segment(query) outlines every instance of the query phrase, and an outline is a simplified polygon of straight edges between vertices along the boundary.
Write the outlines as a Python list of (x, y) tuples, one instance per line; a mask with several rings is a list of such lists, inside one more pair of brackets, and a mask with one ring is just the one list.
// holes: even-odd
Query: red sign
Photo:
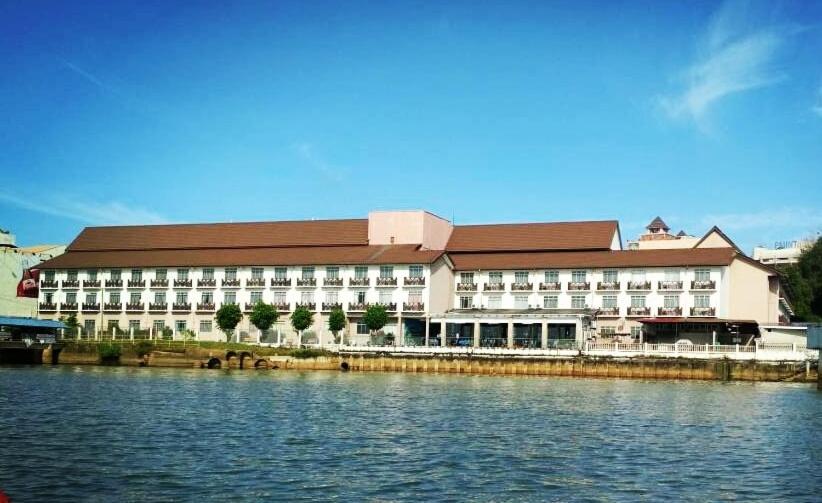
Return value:
[(17, 289), (17, 297), (38, 298), (39, 294), (39, 270), (35, 269), (28, 269), (23, 271), (23, 278), (19, 283)]

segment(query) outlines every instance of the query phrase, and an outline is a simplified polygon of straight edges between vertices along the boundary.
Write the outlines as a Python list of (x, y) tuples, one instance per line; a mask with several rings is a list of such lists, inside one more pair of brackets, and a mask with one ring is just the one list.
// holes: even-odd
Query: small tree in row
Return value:
[(336, 343), (341, 342), (338, 335), (340, 331), (344, 330), (346, 323), (346, 318), (345, 314), (341, 308), (336, 308), (331, 311), (329, 316), (328, 323), (328, 327), (334, 336), (334, 342)]
[(304, 306), (298, 306), (293, 312), (291, 316), (291, 325), (298, 333), (298, 345), (302, 346), (302, 339), (303, 331), (310, 327), (313, 323), (313, 313)]
[(243, 315), (238, 304), (224, 304), (216, 312), (215, 317), (218, 328), (225, 333), (228, 342), (230, 342), (234, 331), (241, 320)]
[(371, 338), (373, 339), (377, 331), (381, 330), (387, 323), (388, 319), (388, 315), (384, 306), (378, 304), (369, 306), (363, 316), (363, 321), (371, 333)]
[(279, 317), (279, 313), (273, 305), (258, 301), (254, 306), (250, 316), (250, 321), (260, 332), (260, 339), (262, 339), (262, 335), (265, 331), (269, 330)]

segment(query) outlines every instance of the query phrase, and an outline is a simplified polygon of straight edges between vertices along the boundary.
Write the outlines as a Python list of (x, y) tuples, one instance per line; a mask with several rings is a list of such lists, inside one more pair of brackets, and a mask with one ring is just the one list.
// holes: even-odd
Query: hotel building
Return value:
[[(757, 324), (776, 324), (783, 306), (777, 272), (747, 257), (716, 227), (697, 240), (679, 240), (681, 247), (624, 250), (617, 221), (476, 225), (457, 225), (425, 211), (375, 211), (365, 219), (104, 227), (87, 227), (68, 247), (66, 253), (41, 264), (40, 317), (53, 319), (75, 313), (85, 334), (115, 331), (157, 334), (169, 327), (175, 338), (190, 332), (202, 340), (224, 339), (213, 318), (221, 304), (237, 303), (247, 314), (258, 301), (274, 304), (281, 316), (271, 331), (261, 335), (245, 315), (236, 332), (240, 340), (298, 344), (297, 334), (290, 327), (288, 316), (299, 305), (314, 312), (314, 324), (303, 336), (302, 342), (329, 345), (337, 342), (327, 328), (328, 313), (337, 306), (345, 311), (348, 323), (341, 342), (358, 345), (373, 344), (543, 348), (578, 343), (587, 338), (628, 338), (664, 341), (686, 338), (696, 343), (740, 341), (758, 334)], [(382, 304), (389, 313), (389, 322), (375, 338), (361, 320), (368, 305)]]

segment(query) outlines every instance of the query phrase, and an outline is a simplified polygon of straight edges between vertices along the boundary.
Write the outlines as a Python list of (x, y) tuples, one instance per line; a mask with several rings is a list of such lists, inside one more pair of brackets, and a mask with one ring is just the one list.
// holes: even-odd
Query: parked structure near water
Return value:
[[(88, 227), (69, 245), (65, 254), (41, 264), (40, 316), (49, 319), (76, 313), (84, 334), (118, 331), (157, 334), (169, 326), (176, 335), (192, 329), (200, 339), (220, 339), (213, 316), (220, 304), (237, 303), (248, 313), (258, 300), (276, 305), (282, 317), (262, 342), (298, 343), (286, 317), (298, 305), (315, 312), (315, 323), (302, 342), (328, 344), (517, 348), (547, 348), (578, 344), (587, 339), (631, 339), (637, 343), (669, 343), (685, 338), (696, 344), (746, 344), (758, 335), (758, 324), (777, 324), (786, 305), (776, 271), (747, 257), (721, 230), (714, 228), (685, 247), (623, 250), (618, 221), (601, 221), (476, 225), (456, 225), (426, 211), (374, 211), (366, 219), (103, 227)], [(361, 317), (370, 304), (385, 305), (391, 319), (378, 337), (372, 337)], [(349, 323), (344, 341), (336, 341), (327, 329), (327, 315), (334, 306), (345, 310)], [(238, 330), (241, 338), (255, 340), (259, 335), (246, 316)]]

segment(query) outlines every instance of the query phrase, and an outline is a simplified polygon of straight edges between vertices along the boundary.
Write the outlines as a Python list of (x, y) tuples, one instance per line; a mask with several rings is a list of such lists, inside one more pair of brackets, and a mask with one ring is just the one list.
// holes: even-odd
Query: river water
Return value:
[(809, 384), (658, 381), (325, 372), (189, 370), (80, 366), (0, 367), (0, 487), (15, 501), (291, 501), (295, 500), (394, 501), (658, 501), (662, 500), (815, 501), (822, 500), (822, 393)]

